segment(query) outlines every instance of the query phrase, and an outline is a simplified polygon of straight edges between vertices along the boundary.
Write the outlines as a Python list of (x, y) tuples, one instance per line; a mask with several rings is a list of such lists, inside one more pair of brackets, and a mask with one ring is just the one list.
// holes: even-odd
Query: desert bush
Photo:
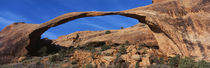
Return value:
[(94, 68), (94, 66), (93, 65), (89, 63), (89, 64), (86, 65), (85, 68)]
[(48, 59), (52, 62), (61, 61), (63, 61), (67, 52), (65, 52), (67, 51), (63, 49), (59, 51), (58, 54), (59, 55), (54, 55)]
[(195, 68), (195, 66), (196, 62), (191, 58), (187, 57), (183, 58), (182, 57), (179, 61), (178, 68)]
[(52, 62), (63, 61), (64, 59), (65, 58), (59, 55), (55, 55), (51, 57), (50, 56), (49, 61)]
[(92, 55), (90, 56), (93, 60), (97, 59), (97, 55)]
[(97, 51), (96, 50), (95, 47), (91, 46), (87, 46), (89, 47), (86, 47), (83, 49), (91, 52), (93, 53)]
[(122, 54), (126, 54), (127, 53), (126, 50), (125, 46), (123, 44), (120, 48), (120, 49), (119, 53)]
[(206, 60), (201, 60), (197, 62), (196, 65), (197, 68), (209, 68), (210, 67), (210, 63), (205, 61)]
[(139, 50), (143, 49), (143, 46), (142, 45), (138, 45), (140, 46), (136, 49)]
[(149, 68), (172, 68), (170, 66), (163, 64), (159, 64), (157, 65), (153, 65), (146, 67)]
[(111, 46), (107, 45), (104, 44), (101, 48), (101, 51), (104, 51), (111, 48)]
[(159, 58), (155, 56), (151, 56), (150, 58), (150, 62), (153, 63), (160, 64), (164, 64), (164, 58), (162, 57)]
[(46, 46), (44, 46), (38, 50), (38, 52), (40, 56), (44, 56), (48, 55), (48, 51), (47, 53), (48, 49), (48, 47)]
[(145, 44), (140, 44), (139, 46), (147, 47), (148, 45), (144, 43)]
[(164, 64), (164, 59), (165, 58), (161, 57), (159, 59), (159, 64)]
[(15, 68), (13, 66), (9, 66), (8, 64), (8, 66), (4, 65), (5, 66), (1, 65), (3, 66), (0, 66), (0, 68)]
[(106, 56), (111, 56), (113, 54), (107, 53), (103, 54)]
[(142, 54), (147, 54), (147, 50), (145, 48)]
[(124, 27), (120, 27), (120, 29), (124, 29)]
[(68, 53), (67, 52), (65, 49), (61, 49), (58, 53), (60, 57), (66, 57), (64, 56)]
[(104, 33), (106, 34), (110, 34), (111, 32), (112, 31), (108, 30)]
[(78, 48), (70, 47), (66, 50), (66, 52), (71, 54), (72, 53)]
[(75, 60), (70, 63), (74, 65), (77, 64), (78, 61)]
[(175, 57), (169, 58), (168, 61), (168, 65), (172, 67), (173, 68), (209, 68), (210, 67), (210, 63), (206, 62), (207, 61), (202, 60), (195, 62), (197, 61), (193, 60), (193, 58), (188, 57), (182, 58), (178, 55)]
[(128, 40), (126, 40), (125, 43), (125, 45), (129, 45), (130, 44)]
[(201, 60), (197, 62), (193, 60), (193, 59), (189, 57), (184, 57), (186, 58), (181, 58), (179, 61), (179, 63), (178, 68), (209, 68), (210, 67), (210, 63), (205, 62), (207, 61)]
[(135, 67), (135, 68), (139, 68), (139, 62), (136, 62)]
[(114, 63), (118, 63), (119, 61), (120, 59), (121, 61), (121, 56), (120, 58), (121, 54), (119, 53), (116, 54), (116, 60), (115, 58)]
[(178, 67), (179, 62), (180, 58), (180, 55), (176, 55), (175, 57), (172, 57), (168, 59), (168, 65), (174, 67)]

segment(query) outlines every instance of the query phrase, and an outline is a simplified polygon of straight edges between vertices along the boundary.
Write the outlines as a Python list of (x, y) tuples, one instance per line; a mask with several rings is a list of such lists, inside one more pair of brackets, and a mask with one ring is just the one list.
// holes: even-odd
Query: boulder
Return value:
[(102, 58), (109, 62), (113, 61), (115, 58), (111, 56), (105, 56)]
[(117, 52), (117, 50), (115, 49), (110, 49), (103, 51), (102, 54), (110, 54), (111, 55)]
[(137, 61), (141, 60), (141, 56), (136, 54), (131, 56), (132, 59)]

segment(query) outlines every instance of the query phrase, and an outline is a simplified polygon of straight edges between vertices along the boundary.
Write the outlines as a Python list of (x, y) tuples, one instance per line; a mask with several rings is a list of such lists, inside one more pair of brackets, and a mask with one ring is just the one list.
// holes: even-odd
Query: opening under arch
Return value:
[(107, 16), (103, 16), (91, 17), (87, 17), (74, 20), (58, 26), (51, 28), (48, 30), (43, 34), (42, 33), (42, 38), (56, 39), (60, 36), (71, 34), (71, 33), (81, 31), (91, 31), (108, 30), (114, 30), (121, 29), (123, 26), (123, 28), (127, 28), (132, 26), (138, 24), (139, 21), (136, 19), (132, 18), (119, 15), (109, 15)]

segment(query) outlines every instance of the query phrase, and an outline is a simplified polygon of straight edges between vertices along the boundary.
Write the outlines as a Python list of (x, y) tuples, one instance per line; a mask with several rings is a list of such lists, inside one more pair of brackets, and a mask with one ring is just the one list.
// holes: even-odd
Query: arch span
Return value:
[(73, 20), (85, 17), (103, 16), (108, 15), (120, 15), (128, 17), (134, 18), (142, 22), (145, 22), (145, 16), (141, 16), (133, 14), (126, 13), (120, 12), (70, 12), (72, 13), (68, 13), (57, 17), (47, 22), (40, 24), (41, 25), (37, 28), (39, 29), (37, 29), (30, 34), (29, 39), (30, 37), (30, 42), (29, 46), (26, 47), (29, 53), (29, 54), (36, 55), (36, 53), (35, 52), (41, 48), (43, 43), (36, 43), (38, 42), (42, 42), (41, 39), (40, 40), (42, 34), (50, 28), (55, 27), (62, 24), (66, 23)]

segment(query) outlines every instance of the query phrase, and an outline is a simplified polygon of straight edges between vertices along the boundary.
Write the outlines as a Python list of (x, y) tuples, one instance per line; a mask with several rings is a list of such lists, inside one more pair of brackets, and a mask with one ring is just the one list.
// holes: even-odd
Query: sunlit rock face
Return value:
[[(14, 62), (20, 57), (26, 54), (31, 51), (36, 50), (36, 46), (39, 45), (40, 39), (41, 34), (50, 28), (67, 22), (72, 20), (84, 17), (96, 16), (111, 15), (121, 15), (137, 19), (142, 23), (146, 24), (149, 28), (135, 27), (128, 28), (128, 34), (124, 33), (126, 35), (119, 33), (127, 30), (112, 30), (121, 36), (125, 36), (126, 40), (132, 41), (134, 45), (138, 39), (136, 41), (131, 38), (133, 37), (143, 39), (139, 36), (145, 36), (145, 39), (142, 41), (151, 41), (151, 43), (158, 45), (161, 52), (167, 56), (175, 54), (179, 54), (183, 56), (188, 56), (193, 57), (197, 59), (203, 59), (209, 61), (210, 53), (210, 16), (210, 4), (209, 0), (162, 0), (154, 0), (152, 5), (145, 6), (123, 11), (115, 12), (74, 12), (65, 14), (55, 18), (47, 22), (40, 24), (33, 24), (15, 23), (10, 25), (3, 29), (0, 33), (0, 62), (1, 64), (5, 63)], [(115, 41), (117, 37), (116, 35), (102, 35), (105, 37), (109, 36), (111, 38), (101, 39), (104, 40), (110, 40), (119, 43), (125, 41), (122, 37), (119, 41)], [(142, 34), (133, 32), (134, 35), (132, 35), (132, 30), (137, 32), (142, 31), (148, 32), (149, 35)], [(95, 35), (99, 37), (92, 37), (91, 40), (100, 38), (98, 34)], [(84, 41), (79, 41), (83, 44), (90, 42), (86, 40)], [(63, 45), (61, 41), (57, 44)], [(149, 40), (148, 37), (153, 37)], [(87, 35), (91, 36), (92, 33)], [(100, 34), (100, 32), (95, 32)], [(104, 33), (102, 30), (101, 33)], [(60, 37), (57, 41), (59, 41)], [(142, 42), (137, 42), (140, 43)]]
[[(140, 23), (136, 25), (129, 28), (122, 29), (118, 30), (112, 30), (96, 31), (83, 31), (77, 32), (64, 36), (62, 36), (55, 40), (54, 41), (53, 43), (57, 45), (59, 45), (65, 47), (76, 46), (74, 47), (81, 46), (79, 47), (92, 46), (97, 46), (99, 44), (105, 44), (109, 45), (120, 44), (125, 44), (126, 40), (127, 42), (128, 40), (129, 44), (146, 44), (150, 46), (157, 46), (157, 42), (154, 36), (151, 31), (148, 27), (147, 25)], [(109, 32), (111, 33), (106, 33)]]

